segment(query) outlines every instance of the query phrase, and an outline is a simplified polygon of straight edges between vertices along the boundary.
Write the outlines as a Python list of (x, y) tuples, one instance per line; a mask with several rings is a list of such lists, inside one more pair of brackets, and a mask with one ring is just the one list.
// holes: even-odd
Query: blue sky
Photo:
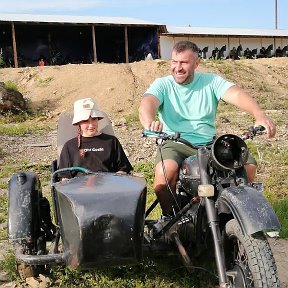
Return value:
[[(275, 0), (172, 0), (44, 0), (1, 0), (0, 8), (0, 13), (13, 13), (63, 15), (106, 16), (125, 17), (131, 17), (173, 26), (213, 27), (238, 28), (265, 29), (275, 29)], [(278, 6), (278, 29), (288, 29), (288, 0), (277, 0)]]

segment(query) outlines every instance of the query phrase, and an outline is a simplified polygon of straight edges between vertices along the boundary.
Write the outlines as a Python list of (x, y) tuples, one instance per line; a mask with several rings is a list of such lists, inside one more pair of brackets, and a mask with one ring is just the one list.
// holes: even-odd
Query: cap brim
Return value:
[(103, 119), (105, 116), (101, 111), (97, 110), (84, 110), (80, 112), (79, 112), (75, 115), (74, 115), (72, 123), (73, 125), (77, 125), (79, 122), (88, 120), (90, 116), (93, 118), (99, 118), (99, 120)]

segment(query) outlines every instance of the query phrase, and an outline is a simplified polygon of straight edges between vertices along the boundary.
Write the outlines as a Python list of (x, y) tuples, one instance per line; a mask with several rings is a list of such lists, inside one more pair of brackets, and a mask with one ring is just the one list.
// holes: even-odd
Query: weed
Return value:
[(135, 122), (139, 122), (139, 117), (138, 112), (136, 112), (131, 114), (125, 115), (124, 116), (124, 117), (126, 121), (126, 122), (129, 126), (129, 124), (134, 124)]
[(277, 200), (276, 200), (272, 202), (273, 207), (281, 224), (280, 237), (287, 238), (288, 238), (288, 198), (285, 199)]
[(16, 265), (15, 254), (11, 251), (10, 251), (5, 255), (4, 259), (0, 261), (0, 269), (4, 270), (7, 273), (10, 280), (11, 281), (15, 280), (17, 278), (16, 274), (16, 270), (15, 269)]
[(5, 89), (13, 91), (18, 91), (18, 89), (17, 85), (13, 82), (9, 80), (10, 81), (5, 82), (4, 85)]
[(38, 85), (41, 87), (47, 87), (52, 80), (53, 82), (54, 78), (52, 77), (48, 77), (44, 79), (38, 78), (37, 77)]
[(33, 124), (32, 126), (30, 121), (15, 123), (3, 123), (0, 117), (0, 133), (1, 135), (18, 136), (24, 136), (28, 134), (33, 134), (40, 135), (44, 133), (45, 132), (52, 130), (52, 127), (48, 124), (41, 122), (37, 122), (36, 124), (33, 120)]

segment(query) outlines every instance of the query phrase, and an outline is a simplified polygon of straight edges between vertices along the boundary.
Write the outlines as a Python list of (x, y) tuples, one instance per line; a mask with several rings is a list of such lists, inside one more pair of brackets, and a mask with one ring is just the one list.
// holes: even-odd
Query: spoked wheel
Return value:
[(280, 285), (275, 262), (271, 249), (265, 235), (261, 232), (256, 233), (251, 236), (245, 236), (243, 235), (237, 222), (233, 219), (226, 224), (225, 253), (227, 270), (227, 274), (233, 287), (241, 288), (239, 287), (272, 288), (280, 287)]

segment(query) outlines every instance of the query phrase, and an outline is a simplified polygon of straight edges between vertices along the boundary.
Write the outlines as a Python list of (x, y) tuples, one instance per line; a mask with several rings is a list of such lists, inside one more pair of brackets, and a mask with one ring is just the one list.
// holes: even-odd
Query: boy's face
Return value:
[(79, 123), (81, 131), (82, 131), (82, 136), (87, 137), (92, 137), (96, 135), (97, 135), (98, 131), (98, 123), (99, 119), (97, 117), (95, 118), (89, 117), (89, 119), (84, 121), (82, 121)]

